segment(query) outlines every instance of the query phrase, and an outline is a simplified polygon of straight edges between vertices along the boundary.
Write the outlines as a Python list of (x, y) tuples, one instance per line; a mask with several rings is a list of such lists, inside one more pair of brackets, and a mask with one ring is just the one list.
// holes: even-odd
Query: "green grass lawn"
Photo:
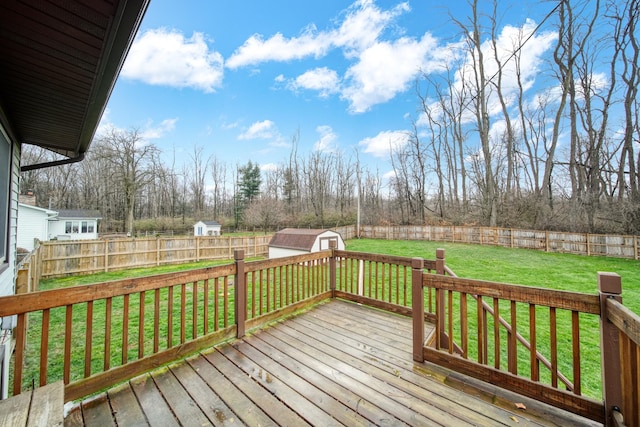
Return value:
[(445, 248), (446, 264), (460, 277), (508, 283), (593, 294), (597, 294), (597, 272), (616, 272), (622, 277), (623, 303), (635, 312), (640, 314), (640, 261), (627, 259), (582, 256), (578, 255), (550, 253), (532, 250), (462, 244), (419, 241), (393, 241), (362, 239), (353, 239), (346, 242), (347, 250), (431, 259), (435, 259), (436, 248)]

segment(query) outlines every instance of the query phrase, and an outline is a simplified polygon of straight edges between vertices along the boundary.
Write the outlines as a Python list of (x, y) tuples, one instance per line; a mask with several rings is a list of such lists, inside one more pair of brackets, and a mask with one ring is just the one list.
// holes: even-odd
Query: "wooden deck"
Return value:
[(276, 425), (302, 426), (359, 425), (456, 425), (519, 425), (597, 425), (590, 421), (437, 367), (412, 362), (411, 319), (346, 302), (334, 300), (317, 306), (307, 312), (230, 343), (222, 345), (184, 361), (139, 377), (73, 407), (65, 419), (65, 426), (107, 426), (160, 425), (164, 426), (245, 425), (261, 426)]

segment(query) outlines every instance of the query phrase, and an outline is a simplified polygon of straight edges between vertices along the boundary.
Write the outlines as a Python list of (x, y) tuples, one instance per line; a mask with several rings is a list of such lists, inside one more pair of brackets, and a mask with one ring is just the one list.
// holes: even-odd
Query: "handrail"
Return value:
[[(448, 331), (448, 338), (453, 339), (453, 310), (460, 313), (460, 330), (455, 334), (460, 334), (462, 348), (467, 349), (471, 342), (468, 327), (468, 310), (473, 307), (467, 304), (465, 295), (473, 295), (477, 302), (478, 328), (478, 362), (467, 359), (466, 350), (462, 358), (454, 354), (453, 342), (444, 342), (436, 337), (435, 348), (425, 347), (419, 334), (414, 336), (414, 360), (419, 361), (427, 360), (508, 389), (561, 408), (579, 413), (602, 423), (603, 405), (596, 400), (580, 395), (578, 387), (572, 393), (557, 388), (557, 381), (562, 382), (557, 374), (557, 341), (554, 337), (556, 329), (556, 310), (565, 310), (571, 313), (573, 341), (571, 350), (574, 360), (574, 381), (580, 381), (580, 348), (576, 339), (579, 329), (578, 313), (600, 315), (600, 300), (598, 296), (572, 292), (552, 290), (439, 275), (419, 273), (417, 286), (421, 292), (424, 288), (435, 289), (437, 304), (436, 308), (437, 330)], [(551, 385), (542, 383), (533, 362), (538, 359), (537, 347), (529, 347), (531, 358), (531, 379), (521, 376), (512, 367), (511, 363), (516, 364), (514, 326), (516, 322), (515, 303), (529, 304), (529, 326), (535, 338), (535, 307), (549, 307), (551, 333), (550, 344), (552, 357), (556, 358), (553, 365)], [(513, 347), (509, 353), (509, 371), (503, 371), (500, 367), (500, 340), (498, 326), (504, 322), (499, 321), (498, 300), (506, 300), (511, 314), (511, 326), (507, 344)], [(491, 310), (494, 322), (493, 337), (495, 366), (487, 366), (485, 358), (487, 334), (485, 317), (481, 313), (487, 312), (483, 298), (493, 299), (495, 309)], [(458, 308), (453, 305), (453, 293), (458, 293), (462, 296)], [(414, 316), (421, 317), (420, 307), (414, 306)]]
[[(17, 315), (13, 394), (21, 394), (24, 378), (33, 379), (41, 386), (58, 379), (64, 379), (66, 399), (72, 400), (94, 392), (234, 336), (240, 337), (249, 329), (330, 296), (328, 268), (331, 251), (275, 260), (244, 262), (244, 251), (237, 250), (232, 264), (143, 277), (0, 297), (0, 316)], [(28, 351), (39, 353), (28, 357)]]
[[(543, 354), (536, 350), (536, 359), (540, 361), (545, 367), (551, 371), (553, 369), (552, 364)], [(558, 371), (558, 378), (570, 391), (574, 391), (574, 384), (565, 375)], [(527, 350), (532, 351), (531, 343), (523, 336), (518, 332), (516, 332), (516, 338)], [(499, 320), (500, 324), (504, 327), (508, 334), (512, 334), (512, 329), (508, 322), (500, 315)], [(494, 309), (484, 301), (482, 301), (482, 308), (490, 314), (488, 315), (494, 316)], [(452, 277), (459, 277), (450, 269), (449, 265), (445, 265), (445, 272)], [(477, 301), (478, 297), (475, 293), (470, 295)]]

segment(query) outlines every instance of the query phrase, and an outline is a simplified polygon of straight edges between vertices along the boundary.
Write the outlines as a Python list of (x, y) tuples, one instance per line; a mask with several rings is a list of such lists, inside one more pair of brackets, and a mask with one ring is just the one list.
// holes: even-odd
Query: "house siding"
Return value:
[(10, 202), (9, 213), (9, 226), (8, 230), (9, 244), (7, 258), (8, 264), (8, 268), (0, 274), (0, 296), (9, 295), (14, 294), (15, 282), (15, 271), (17, 240), (17, 228), (19, 181), (20, 147), (16, 144), (12, 143), (13, 151), (11, 166)]
[(31, 251), (35, 248), (35, 244), (34, 240), (45, 241), (49, 240), (49, 216), (47, 211), (29, 206), (25, 205), (19, 205), (19, 223), (17, 239), (17, 247)]
[[(99, 238), (98, 230), (98, 222), (96, 219), (86, 218), (63, 218), (61, 217), (57, 220), (50, 221), (49, 228), (49, 238), (51, 239), (56, 238), (60, 240), (94, 240)], [(80, 223), (85, 221), (89, 224), (92, 224), (94, 228), (94, 232), (90, 233), (65, 233), (65, 225), (66, 221), (78, 222)]]

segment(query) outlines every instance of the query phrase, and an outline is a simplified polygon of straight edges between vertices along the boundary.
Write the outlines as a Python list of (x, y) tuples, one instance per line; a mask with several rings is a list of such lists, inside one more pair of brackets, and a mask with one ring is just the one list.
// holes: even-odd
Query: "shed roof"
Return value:
[(274, 247), (290, 249), (296, 249), (310, 251), (312, 248), (317, 236), (331, 230), (321, 229), (306, 229), (286, 228), (275, 233), (269, 244), (270, 247)]
[(18, 1), (4, 1), (0, 3), (0, 120), (19, 143), (40, 146), (74, 159), (81, 159), (89, 146), (126, 55), (150, 0), (87, 0), (56, 2), (33, 0)]
[(221, 224), (214, 220), (209, 220), (211, 221), (199, 221), (208, 226), (221, 226)]

